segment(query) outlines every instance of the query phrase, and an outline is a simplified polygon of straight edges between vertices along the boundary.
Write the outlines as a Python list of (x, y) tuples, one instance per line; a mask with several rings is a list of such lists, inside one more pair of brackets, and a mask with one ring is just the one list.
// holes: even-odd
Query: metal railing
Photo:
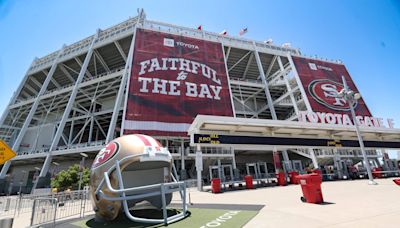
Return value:
[(89, 190), (82, 190), (80, 191), (75, 191), (50, 194), (23, 195), (17, 196), (0, 197), (0, 218), (14, 216), (14, 221), (20, 219), (26, 219), (30, 217), (30, 226), (36, 227), (44, 224), (49, 225), (53, 224), (55, 221), (75, 216), (82, 217), (86, 215), (84, 214), (93, 210), (89, 198)]
[[(35, 194), (37, 195), (30, 194), (25, 195), (0, 197), (0, 219), (9, 217), (13, 217), (15, 223), (18, 221), (26, 220), (27, 226), (34, 227), (40, 227), (44, 226), (49, 227), (54, 227), (56, 222), (65, 219), (83, 217), (89, 213), (93, 212), (88, 190), (65, 192), (50, 194)], [(186, 180), (182, 182), (187, 190), (187, 194), (185, 194), (184, 201), (175, 199), (173, 204), (184, 203), (182, 205), (191, 204), (190, 189), (196, 185), (196, 180)]]
[(32, 212), (30, 226), (35, 226), (43, 224), (47, 224), (52, 223), (52, 226), (55, 227), (56, 218), (57, 212), (57, 199), (53, 198), (38, 198), (33, 201), (33, 203)]

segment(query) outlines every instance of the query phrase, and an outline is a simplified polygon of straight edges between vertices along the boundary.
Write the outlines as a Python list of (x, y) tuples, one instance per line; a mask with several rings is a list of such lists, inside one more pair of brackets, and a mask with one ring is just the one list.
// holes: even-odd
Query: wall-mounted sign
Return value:
[[(355, 84), (347, 70), (343, 64), (324, 61), (301, 57), (293, 56), (293, 61), (297, 71), (298, 75), (311, 107), (312, 111), (316, 112), (331, 113), (350, 114), (350, 107), (347, 101), (342, 98), (337, 97), (337, 93), (343, 88), (342, 76), (344, 77), (349, 88), (355, 92), (359, 92)], [(372, 116), (367, 106), (362, 98), (355, 102), (354, 107), (356, 115), (365, 116)]]
[[(353, 126), (353, 123), (351, 115), (345, 114), (332, 113), (318, 112), (312, 112), (300, 111), (299, 113), (298, 120), (302, 122), (317, 123), (334, 124), (346, 126)], [(385, 119), (379, 117), (363, 116), (356, 116), (357, 123), (359, 126), (379, 128), (385, 127), (386, 128), (394, 128), (394, 120), (389, 118)]]
[(233, 116), (233, 112), (222, 46), (220, 43), (186, 37), (142, 29), (138, 29), (136, 35), (133, 63), (130, 80), (124, 125), (124, 134), (140, 133), (159, 136), (187, 136), (187, 131), (194, 118), (199, 114), (225, 116)]

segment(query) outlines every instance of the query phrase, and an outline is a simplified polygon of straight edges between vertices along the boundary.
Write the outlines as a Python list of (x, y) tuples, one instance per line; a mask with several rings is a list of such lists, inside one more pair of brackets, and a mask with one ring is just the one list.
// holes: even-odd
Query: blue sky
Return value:
[(70, 44), (94, 33), (97, 28), (106, 28), (136, 15), (136, 8), (144, 8), (148, 18), (184, 26), (195, 27), (202, 23), (204, 29), (220, 33), (224, 28), (231, 34), (237, 34), (242, 27), (248, 27), (249, 31), (244, 37), (257, 40), (273, 39), (276, 44), (289, 42), (295, 47), (300, 48), (303, 54), (332, 59), (342, 59), (374, 116), (395, 118), (395, 127), (400, 128), (400, 70), (400, 0), (385, 0), (321, 1), (317, 0), (291, 1), (285, 0), (265, 1), (148, 1), (113, 1), (93, 0), (81, 1), (76, 0), (58, 1), (43, 0), (39, 1), (17, 0), (0, 0), (0, 112), (3, 112), (13, 92), (17, 88), (34, 57), (41, 57), (60, 48), (64, 44)]

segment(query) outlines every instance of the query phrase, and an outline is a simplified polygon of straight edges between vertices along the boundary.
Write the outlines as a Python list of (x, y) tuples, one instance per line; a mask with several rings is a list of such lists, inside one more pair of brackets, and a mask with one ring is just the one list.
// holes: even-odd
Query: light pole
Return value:
[(34, 167), (35, 171), (34, 176), (34, 180), (32, 181), (33, 185), (32, 189), (31, 190), (31, 194), (34, 194), (35, 192), (35, 187), (37, 183), (38, 179), (38, 176), (41, 169), (38, 167)]
[(25, 177), (25, 174), (28, 172), (25, 170), (20, 171), (23, 173), (22, 179), (20, 180), (19, 185), (20, 183), (19, 191), (19, 195), (22, 195), (22, 191), (21, 193), (22, 189), (22, 185), (24, 181)]
[(80, 153), (80, 154), (82, 157), (82, 159), (80, 165), (80, 177), (78, 187), (78, 191), (80, 191), (82, 183), (83, 173), (85, 158), (89, 157), (88, 156), (88, 155), (84, 153)]
[(365, 152), (363, 140), (360, 132), (356, 117), (355, 111), (353, 106), (356, 100), (360, 99), (361, 95), (358, 93), (356, 93), (348, 88), (346, 81), (344, 76), (342, 76), (343, 85), (343, 89), (338, 93), (338, 97), (342, 98), (347, 101), (350, 107), (351, 112), (353, 121), (355, 127), (361, 150), (365, 167), (367, 171), (369, 180), (368, 184), (373, 185), (377, 185), (377, 184), (373, 179), (373, 178), (371, 170), (370, 165)]
[(57, 162), (53, 161), (52, 164), (55, 166), (52, 171), (51, 177), (54, 179), (55, 177), (55, 175), (58, 170), (59, 169), (57, 169), (60, 164)]

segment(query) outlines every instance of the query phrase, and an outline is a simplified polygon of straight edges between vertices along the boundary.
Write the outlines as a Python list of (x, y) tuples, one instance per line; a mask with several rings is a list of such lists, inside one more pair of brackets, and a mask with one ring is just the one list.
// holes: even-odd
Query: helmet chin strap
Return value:
[[(140, 155), (135, 155), (126, 157), (120, 160), (116, 159), (115, 164), (108, 170), (104, 173), (104, 177), (96, 190), (96, 195), (110, 201), (122, 201), (125, 215), (131, 220), (135, 222), (148, 223), (156, 224), (157, 223), (162, 223), (167, 224), (175, 222), (188, 216), (186, 200), (186, 186), (185, 182), (177, 182), (163, 183), (143, 186), (130, 188), (125, 189), (122, 177), (122, 174), (120, 164), (123, 160), (138, 156), (143, 156), (142, 154)], [(152, 196), (156, 196), (161, 195), (163, 215), (163, 219), (152, 219), (136, 217), (129, 211), (128, 200), (141, 199)], [(179, 191), (182, 199), (182, 211), (175, 215), (168, 217), (167, 212), (166, 194), (170, 194)], [(112, 187), (109, 177), (109, 174), (114, 168), (116, 173), (118, 182), (119, 190)], [(169, 154), (162, 153), (162, 156), (158, 156), (157, 152), (154, 157), (152, 155), (150, 161), (159, 160), (163, 161), (167, 157), (171, 159)], [(110, 197), (102, 191), (104, 184), (106, 184), (107, 189), (112, 193), (120, 195), (118, 197)], [(147, 193), (142, 193), (144, 189)]]

